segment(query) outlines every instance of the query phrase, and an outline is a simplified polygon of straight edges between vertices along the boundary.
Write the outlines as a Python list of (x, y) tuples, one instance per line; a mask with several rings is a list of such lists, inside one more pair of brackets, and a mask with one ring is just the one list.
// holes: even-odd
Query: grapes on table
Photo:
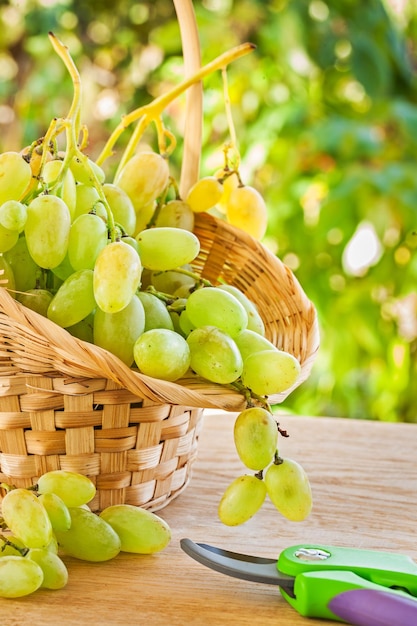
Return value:
[(144, 554), (150, 554), (161, 551), (167, 546), (171, 539), (171, 531), (168, 525), (163, 519), (147, 510), (127, 504), (120, 504), (107, 507), (100, 513), (100, 517), (108, 523), (116, 532), (120, 538), (121, 542), (121, 551)]
[(147, 510), (132, 505), (122, 504), (107, 507), (98, 514), (91, 511), (87, 505), (96, 493), (95, 485), (87, 476), (64, 470), (52, 470), (41, 475), (31, 488), (17, 488), (3, 484), (8, 490), (2, 501), (3, 517), (0, 541), (0, 597), (19, 597), (31, 594), (40, 588), (59, 590), (66, 586), (70, 576), (70, 569), (66, 563), (66, 556), (97, 563), (114, 559), (121, 551), (139, 554), (152, 554), (164, 550), (171, 541), (171, 528), (161, 517)]

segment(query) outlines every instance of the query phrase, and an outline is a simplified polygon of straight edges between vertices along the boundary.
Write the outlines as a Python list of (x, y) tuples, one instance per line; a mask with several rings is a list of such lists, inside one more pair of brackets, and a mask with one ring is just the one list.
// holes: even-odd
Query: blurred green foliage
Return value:
[[(321, 349), (311, 376), (285, 403), (284, 409), (298, 413), (396, 421), (417, 421), (417, 177), (416, 173), (417, 117), (416, 47), (417, 19), (413, 0), (397, 3), (379, 0), (234, 0), (196, 0), (194, 4), (198, 21), (203, 62), (246, 40), (256, 43), (257, 51), (231, 65), (228, 72), (230, 97), (242, 161), (242, 178), (262, 191), (269, 208), (269, 228), (264, 242), (292, 268), (317, 309), (321, 328)], [(43, 134), (53, 116), (66, 115), (73, 89), (60, 59), (53, 53), (46, 33), (52, 31), (67, 44), (81, 74), (84, 93), (84, 121), (89, 129), (89, 154), (96, 157), (121, 115), (149, 101), (183, 79), (183, 66), (180, 33), (172, 0), (142, 2), (99, 0), (14, 0), (0, 3), (0, 150), (19, 149)], [(221, 164), (222, 144), (229, 139), (221, 78), (217, 73), (204, 82), (204, 127), (201, 174), (210, 174)], [(167, 125), (181, 138), (184, 121), (184, 103), (181, 99), (166, 111)], [(181, 141), (173, 159), (173, 168), (181, 166)], [(128, 138), (122, 137), (120, 149)]]

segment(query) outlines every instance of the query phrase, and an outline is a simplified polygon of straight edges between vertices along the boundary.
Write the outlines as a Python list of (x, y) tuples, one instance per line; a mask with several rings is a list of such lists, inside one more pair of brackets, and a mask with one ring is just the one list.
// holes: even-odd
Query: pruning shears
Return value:
[(196, 543), (186, 538), (181, 540), (181, 548), (192, 558), (211, 569), (236, 578), (279, 586), (282, 595), (292, 607), (305, 617), (313, 617), (345, 622), (357, 626), (417, 626), (417, 565), (409, 556), (387, 552), (323, 545), (307, 544), (297, 545), (284, 549), (276, 559), (241, 554), (202, 543)]

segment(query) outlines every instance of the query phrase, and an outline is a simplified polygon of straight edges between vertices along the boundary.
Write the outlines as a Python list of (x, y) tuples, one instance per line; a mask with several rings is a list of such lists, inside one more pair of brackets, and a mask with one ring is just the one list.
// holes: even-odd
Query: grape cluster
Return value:
[(150, 511), (126, 504), (113, 505), (106, 508), (98, 515), (92, 512), (88, 506), (96, 491), (94, 484), (86, 477), (77, 473), (61, 470), (53, 470), (42, 475), (33, 489), (9, 488), (2, 502), (2, 516), (1, 525), (3, 533), (0, 537), (0, 597), (18, 597), (30, 594), (40, 588), (61, 589), (68, 583), (68, 571), (64, 561), (65, 555), (92, 562), (107, 561), (117, 556), (121, 551), (142, 554), (149, 554), (164, 550), (171, 538), (170, 528), (164, 520)]
[(276, 509), (286, 518), (292, 521), (302, 521), (310, 514), (312, 503), (311, 487), (306, 473), (300, 464), (289, 458), (281, 458), (278, 454), (278, 439), (279, 427), (273, 416), (265, 407), (251, 407), (243, 411), (237, 416), (234, 426), (234, 441), (239, 458), (247, 468), (257, 471), (254, 475), (243, 474), (234, 479), (227, 487), (219, 503), (218, 512), (221, 522), (230, 526), (235, 526), (246, 522), (260, 509), (268, 495)]
[[(19, 153), (10, 151), (0, 154), (0, 270), (3, 274), (2, 282), (16, 299), (79, 338), (111, 352), (128, 366), (157, 379), (176, 381), (192, 372), (213, 383), (235, 386), (249, 397), (266, 396), (286, 390), (295, 383), (300, 373), (300, 364), (294, 356), (279, 349), (266, 339), (263, 321), (255, 306), (240, 289), (228, 284), (213, 285), (192, 271), (192, 264), (200, 252), (200, 243), (193, 231), (195, 213), (211, 210), (258, 238), (264, 235), (267, 219), (266, 206), (259, 192), (241, 182), (236, 148), (224, 147), (224, 167), (213, 175), (201, 178), (181, 197), (179, 187), (170, 171), (169, 157), (175, 147), (175, 138), (163, 125), (160, 102), (154, 103), (127, 116), (122, 125), (123, 131), (128, 118), (139, 119), (138, 126), (116, 169), (112, 182), (108, 182), (101, 163), (112, 153), (113, 137), (95, 162), (85, 153), (89, 133), (80, 123), (81, 105), (78, 72), (65, 46), (50, 34), (52, 44), (68, 68), (74, 83), (74, 98), (68, 117), (53, 119), (44, 137), (36, 140)], [(140, 147), (139, 138), (149, 121), (155, 122), (160, 152)], [(171, 95), (163, 103), (169, 104)]]
[(295, 383), (300, 371), (299, 362), (290, 354), (279, 350), (265, 338), (262, 319), (253, 303), (235, 286), (224, 284), (214, 286), (194, 273), (190, 265), (199, 253), (200, 242), (191, 229), (195, 210), (207, 208), (211, 193), (206, 189), (213, 184), (222, 188), (218, 178), (203, 178), (192, 188), (186, 201), (179, 199), (166, 200), (173, 185), (166, 157), (151, 151), (138, 152), (123, 167), (113, 183), (106, 183), (103, 169), (76, 149), (74, 155), (50, 151), (41, 139), (21, 154), (9, 151), (0, 155), (0, 175), (3, 182), (0, 194), (0, 258), (9, 290), (23, 304), (48, 318), (74, 335), (112, 352), (130, 367), (135, 365), (143, 374), (174, 382), (191, 370), (209, 381), (221, 384), (239, 383), (256, 395), (264, 396), (283, 391)]

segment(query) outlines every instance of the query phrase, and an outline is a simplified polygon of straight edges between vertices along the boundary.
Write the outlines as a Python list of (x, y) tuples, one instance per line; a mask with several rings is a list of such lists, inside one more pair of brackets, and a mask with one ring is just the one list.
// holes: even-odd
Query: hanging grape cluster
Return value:
[(225, 524), (231, 526), (239, 525), (249, 520), (262, 506), (267, 495), (280, 514), (292, 521), (304, 521), (310, 513), (312, 506), (312, 496), (310, 483), (304, 468), (293, 459), (281, 457), (278, 452), (278, 436), (282, 432), (273, 415), (267, 410), (261, 407), (254, 407), (243, 410), (236, 418), (233, 434), (235, 446), (239, 457), (246, 468), (257, 471), (255, 474), (241, 474), (228, 485), (219, 503), (218, 514), (221, 521)]

